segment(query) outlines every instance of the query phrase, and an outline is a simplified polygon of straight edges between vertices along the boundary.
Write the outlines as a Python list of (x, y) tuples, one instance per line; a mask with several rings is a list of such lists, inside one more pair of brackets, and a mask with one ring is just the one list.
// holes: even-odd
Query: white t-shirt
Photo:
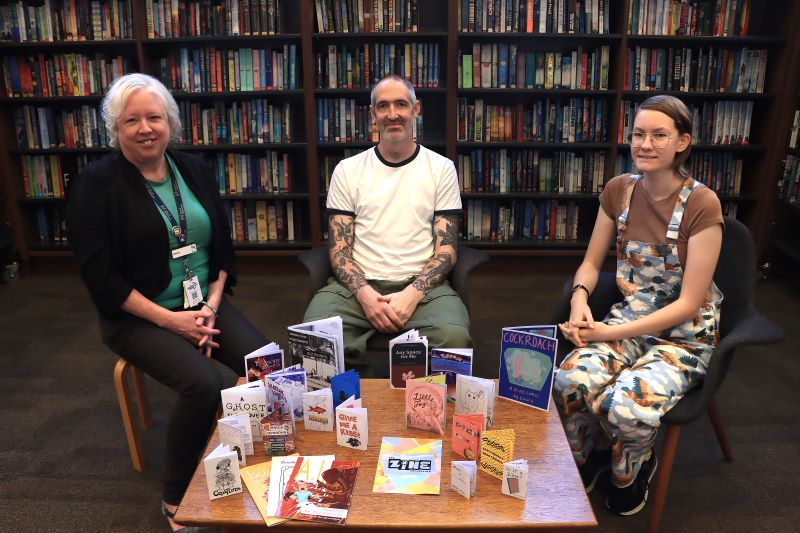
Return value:
[(417, 149), (411, 157), (401, 163), (391, 163), (382, 158), (375, 147), (340, 162), (333, 172), (327, 200), (328, 215), (339, 213), (353, 216), (355, 221), (354, 259), (369, 280), (401, 281), (417, 275), (432, 256), (434, 243), (432, 230), (434, 215), (461, 214), (461, 201), (456, 171), (452, 161), (418, 144)]

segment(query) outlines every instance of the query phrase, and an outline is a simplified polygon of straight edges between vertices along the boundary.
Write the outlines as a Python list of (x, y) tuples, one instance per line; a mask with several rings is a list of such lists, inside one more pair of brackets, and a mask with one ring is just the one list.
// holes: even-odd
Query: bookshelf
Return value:
[[(453, 160), (458, 168), (464, 206), (463, 241), (497, 256), (582, 256), (595, 218), (598, 194), (606, 180), (630, 167), (626, 122), (640, 102), (656, 92), (675, 94), (697, 111), (698, 134), (692, 157), (695, 175), (717, 191), (726, 211), (749, 224), (761, 254), (770, 237), (769, 228), (782, 208), (775, 195), (796, 103), (800, 38), (789, 25), (800, 13), (800, 0), (725, 3), (749, 7), (749, 19), (714, 12), (715, 1), (626, 0), (622, 1), (421, 0), (256, 0), (228, 2), (201, 0), (51, 0), (39, 3), (7, 2), (0, 6), (0, 45), (4, 90), (10, 81), (9, 62), (39, 56), (66, 67), (80, 58), (118, 60), (104, 73), (139, 70), (157, 76), (171, 88), (184, 118), (184, 142), (177, 148), (201, 153), (217, 169), (224, 200), (230, 207), (238, 256), (291, 256), (325, 242), (327, 180), (337, 160), (374, 144), (368, 116), (369, 86), (386, 71), (407, 69), (423, 106), (417, 135), (421, 143)], [(0, 96), (0, 164), (4, 169), (5, 215), (11, 220), (24, 266), (40, 258), (70, 256), (61, 221), (63, 207), (61, 175), (71, 173), (110, 150), (94, 126), (105, 80), (100, 74), (85, 92)], [(37, 142), (18, 143), (18, 124), (44, 122), (50, 147)], [(21, 15), (29, 17), (26, 41), (12, 41), (11, 24)], [(52, 34), (33, 35), (42, 17), (49, 17)], [(717, 142), (715, 132), (736, 131), (737, 141)], [(258, 214), (267, 219), (266, 240), (258, 238)], [(527, 6), (541, 5), (545, 17), (528, 16)], [(665, 16), (668, 4), (684, 9), (674, 17)], [(482, 131), (476, 132), (475, 108), (480, 109)], [(69, 32), (84, 40), (64, 40)], [(75, 129), (78, 138), (61, 139)], [(748, 140), (737, 138), (748, 127)]]

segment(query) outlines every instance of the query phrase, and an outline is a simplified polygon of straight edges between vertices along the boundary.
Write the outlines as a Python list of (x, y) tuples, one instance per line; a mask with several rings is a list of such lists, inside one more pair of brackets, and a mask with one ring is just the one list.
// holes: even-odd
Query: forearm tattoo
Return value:
[(363, 273), (352, 257), (354, 238), (354, 221), (353, 217), (338, 214), (329, 216), (329, 248), (331, 260), (331, 264), (335, 278), (344, 286), (354, 294), (363, 286), (368, 284)]
[(446, 280), (455, 263), (458, 240), (458, 234), (459, 216), (454, 214), (436, 216), (433, 223), (434, 255), (425, 266), (420, 274), (411, 285), (425, 295)]

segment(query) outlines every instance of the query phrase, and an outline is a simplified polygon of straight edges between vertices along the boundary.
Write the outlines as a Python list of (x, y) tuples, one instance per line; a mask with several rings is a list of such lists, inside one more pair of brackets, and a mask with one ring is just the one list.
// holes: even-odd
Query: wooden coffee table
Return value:
[[(301, 455), (335, 454), (338, 459), (359, 460), (361, 464), (346, 527), (363, 529), (383, 527), (407, 530), (503, 528), (561, 528), (594, 527), (597, 523), (574, 462), (557, 412), (552, 402), (549, 412), (532, 409), (500, 398), (496, 401), (494, 429), (514, 428), (516, 434), (515, 459), (526, 458), (530, 467), (526, 501), (501, 494), (501, 481), (479, 471), (476, 495), (468, 501), (450, 488), (450, 461), (464, 459), (451, 452), (453, 404), (449, 404), (446, 435), (442, 436), (443, 444), (441, 495), (417, 495), (381, 494), (372, 491), (382, 436), (438, 438), (434, 433), (405, 429), (404, 408), (404, 389), (389, 389), (388, 380), (361, 380), (363, 403), (369, 414), (369, 449), (363, 452), (338, 446), (334, 432), (305, 431), (302, 422), (297, 424), (297, 448)], [(249, 493), (244, 486), (244, 493), (209, 501), (205, 475), (201, 461), (180, 505), (176, 519), (181, 525), (218, 526), (225, 532), (267, 528)], [(247, 457), (248, 465), (268, 460), (260, 443), (255, 443), (256, 455)], [(291, 521), (275, 528), (322, 527), (318, 524)], [(219, 436), (216, 430), (208, 443), (206, 455), (219, 444)]]

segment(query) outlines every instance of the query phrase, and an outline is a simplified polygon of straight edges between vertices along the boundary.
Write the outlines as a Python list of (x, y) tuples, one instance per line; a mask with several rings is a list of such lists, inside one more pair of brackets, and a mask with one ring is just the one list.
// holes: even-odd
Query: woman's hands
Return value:
[(569, 321), (559, 324), (559, 328), (566, 339), (577, 347), (581, 347), (585, 346), (585, 340), (581, 335), (581, 329), (593, 329), (595, 325), (586, 295), (581, 291), (574, 293), (571, 302), (571, 307)]
[(192, 344), (198, 347), (204, 349), (204, 354), (208, 357), (212, 348), (218, 347), (218, 344), (212, 340), (213, 335), (218, 335), (220, 331), (214, 328), (215, 317), (209, 308), (205, 308), (197, 311), (179, 311), (169, 312), (169, 318), (163, 323), (162, 327), (184, 338)]

